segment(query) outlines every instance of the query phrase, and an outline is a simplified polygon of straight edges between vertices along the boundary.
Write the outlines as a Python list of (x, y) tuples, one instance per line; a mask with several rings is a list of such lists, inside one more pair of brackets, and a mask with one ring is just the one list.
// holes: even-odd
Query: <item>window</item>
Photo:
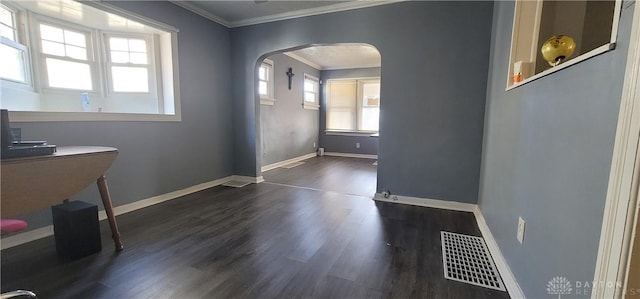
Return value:
[(0, 78), (14, 82), (25, 84), (30, 84), (30, 74), (27, 65), (28, 60), (27, 51), (27, 47), (20, 42), (17, 26), (17, 16), (16, 12), (3, 5), (0, 5), (0, 32), (1, 36), (0, 53), (0, 65), (3, 65), (0, 69)]
[[(517, 0), (515, 6), (510, 62), (507, 83), (507, 89), (529, 82), (614, 48), (616, 40), (617, 26), (621, 3), (621, 0), (567, 0), (563, 1), (549, 0), (537, 0), (533, 1)], [(565, 58), (565, 53), (557, 55), (560, 59), (553, 66), (542, 56), (541, 47), (551, 38), (560, 35), (570, 36), (575, 43), (573, 53)]]
[(380, 78), (374, 78), (372, 79), (347, 79), (329, 80), (327, 84), (327, 131), (352, 132), (377, 132), (379, 128), (380, 100)]
[(361, 104), (360, 115), (359, 119), (358, 130), (369, 131), (378, 131), (379, 127), (379, 115), (380, 93), (380, 83), (377, 81), (358, 81), (362, 101)]
[[(0, 5), (0, 31), (2, 37), (0, 77), (2, 81), (0, 94), (4, 94), (0, 106), (13, 112), (18, 121), (84, 120), (161, 120), (171, 121), (180, 120), (177, 62), (177, 29), (99, 2), (78, 2), (70, 0), (61, 0), (50, 2), (30, 1), (12, 2), (10, 6)], [(90, 99), (90, 105), (81, 105), (84, 94)], [(29, 90), (16, 88), (15, 82), (28, 86)], [(34, 114), (32, 112), (75, 112), (52, 114), (42, 113)], [(95, 113), (80, 113), (87, 110)]]
[(90, 91), (94, 90), (93, 78), (95, 77), (92, 70), (93, 58), (89, 54), (90, 32), (70, 29), (58, 25), (54, 25), (43, 23), (39, 23), (40, 56), (45, 70), (46, 87), (77, 90)]
[(258, 73), (258, 89), (260, 97), (261, 104), (268, 105), (274, 105), (275, 101), (274, 90), (274, 77), (273, 75), (274, 71), (273, 60), (265, 59), (259, 68)]
[(319, 79), (308, 74), (304, 74), (303, 101), (303, 107), (306, 109), (319, 110)]
[(108, 52), (108, 67), (110, 83), (110, 91), (115, 92), (149, 93), (155, 89), (150, 87), (156, 82), (154, 73), (152, 52), (149, 51), (151, 42), (149, 38), (133, 38), (126, 36), (110, 35), (106, 35)]

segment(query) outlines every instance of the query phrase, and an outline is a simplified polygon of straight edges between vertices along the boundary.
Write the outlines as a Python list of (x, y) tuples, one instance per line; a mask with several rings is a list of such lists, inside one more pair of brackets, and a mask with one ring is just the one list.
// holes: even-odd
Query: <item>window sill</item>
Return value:
[(375, 131), (350, 131), (330, 130), (325, 130), (325, 135), (347, 136), (372, 137), (372, 135), (377, 134), (379, 133)]
[(177, 122), (181, 121), (181, 115), (177, 114), (173, 115), (165, 114), (146, 114), (124, 113), (89, 112), (38, 112), (16, 111), (11, 111), (10, 116), (11, 122), (35, 122), (64, 121), (146, 121)]
[(303, 107), (304, 109), (315, 110), (319, 110), (320, 105), (313, 103), (309, 103), (305, 102), (304, 104), (303, 102)]
[(609, 51), (615, 49), (615, 43), (608, 43), (593, 50), (568, 61), (557, 66), (546, 70), (515, 84), (509, 86), (504, 90), (507, 91), (519, 87), (528, 83), (556, 72), (586, 60), (593, 57)]
[(260, 100), (260, 104), (263, 105), (267, 105), (271, 106), (275, 105), (276, 100), (271, 98), (261, 98)]

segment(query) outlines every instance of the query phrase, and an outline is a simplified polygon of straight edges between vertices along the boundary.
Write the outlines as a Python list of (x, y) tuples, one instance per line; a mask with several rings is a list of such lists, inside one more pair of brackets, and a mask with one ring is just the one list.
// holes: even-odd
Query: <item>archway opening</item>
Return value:
[(380, 98), (381, 80), (381, 56), (378, 50), (370, 44), (344, 44), (316, 45), (298, 47), (266, 54), (256, 64), (256, 103), (259, 107), (258, 112), (256, 143), (258, 147), (256, 161), (261, 164), (261, 170), (266, 181), (332, 191), (369, 196), (374, 196), (376, 189), (378, 140), (381, 105), (384, 101)]

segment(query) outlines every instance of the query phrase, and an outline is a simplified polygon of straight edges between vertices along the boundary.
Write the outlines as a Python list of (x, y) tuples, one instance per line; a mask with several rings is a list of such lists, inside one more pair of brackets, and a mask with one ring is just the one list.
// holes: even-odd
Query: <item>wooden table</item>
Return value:
[(1, 202), (0, 211), (2, 218), (13, 217), (46, 208), (52, 205), (59, 204), (81, 191), (92, 183), (96, 181), (100, 193), (115, 244), (116, 251), (122, 250), (123, 246), (118, 229), (106, 180), (104, 174), (111, 165), (118, 154), (117, 148), (107, 147), (81, 146), (69, 146), (65, 147), (58, 147), (56, 153), (52, 155), (16, 158), (2, 160), (0, 182), (1, 186), (0, 193)]

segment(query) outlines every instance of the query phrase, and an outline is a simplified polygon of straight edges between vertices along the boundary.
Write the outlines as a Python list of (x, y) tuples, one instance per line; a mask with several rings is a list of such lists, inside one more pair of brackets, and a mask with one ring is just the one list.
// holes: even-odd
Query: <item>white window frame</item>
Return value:
[[(102, 33), (111, 32), (106, 23), (88, 27), (69, 21), (39, 10), (34, 2), (11, 2), (3, 1), (2, 5), (20, 13), (17, 20), (25, 22), (19, 25), (19, 37), (25, 39), (29, 65), (28, 69), (31, 86), (21, 94), (18, 88), (3, 79), (1, 89), (13, 95), (12, 99), (27, 97), (29, 101), (23, 110), (20, 101), (13, 101), (3, 108), (9, 108), (12, 120), (19, 122), (58, 121), (181, 121), (180, 95), (177, 28), (125, 10), (107, 3), (88, 1), (79, 4), (85, 6), (85, 12), (91, 10), (93, 14), (112, 14), (142, 25), (133, 29), (138, 31), (144, 28), (147, 33), (122, 31), (116, 34), (153, 34), (153, 48), (156, 65), (154, 72), (157, 84), (153, 89), (157, 94), (158, 102), (153, 107), (153, 112), (135, 112), (137, 108), (129, 109), (121, 104), (139, 99), (139, 93), (134, 97), (127, 97), (120, 93), (110, 93), (107, 72), (105, 50)], [(39, 30), (39, 25), (33, 25), (36, 18), (46, 20), (43, 23), (74, 31), (91, 31), (91, 38), (87, 39), (87, 48), (91, 47), (87, 58), (93, 57), (93, 64), (100, 66), (96, 68), (91, 66), (93, 92), (89, 93), (90, 97), (97, 96), (103, 101), (110, 101), (114, 98), (120, 98), (118, 104), (125, 109), (104, 111), (97, 109), (92, 112), (82, 112), (73, 108), (67, 112), (47, 110), (39, 110), (39, 101), (46, 101), (41, 96), (62, 98), (69, 94), (73, 94), (73, 100), (77, 97), (79, 104), (81, 91), (73, 89), (43, 88), (47, 74), (43, 71), (44, 55), (38, 55), (41, 50)], [(141, 102), (137, 107), (143, 107), (148, 104)]]
[[(95, 54), (96, 44), (95, 31), (96, 30), (61, 20), (51, 18), (33, 13), (30, 13), (33, 45), (38, 48), (33, 50), (34, 60), (35, 76), (40, 83), (38, 90), (47, 93), (71, 94), (76, 95), (82, 92), (97, 93), (101, 93), (102, 87), (98, 61), (99, 57)], [(48, 54), (44, 53), (42, 49), (42, 41), (40, 31), (41, 24), (59, 28), (84, 34), (86, 42), (87, 60), (84, 60)], [(46, 59), (48, 58), (89, 65), (92, 85), (92, 89), (88, 90), (63, 88), (50, 86), (47, 75)]]
[(0, 78), (3, 85), (8, 85), (14, 88), (20, 89), (33, 90), (33, 76), (29, 48), (25, 45), (27, 38), (25, 33), (21, 30), (24, 18), (24, 12), (14, 7), (8, 3), (0, 3), (0, 6), (12, 13), (14, 22), (13, 27), (15, 41), (0, 36), (0, 43), (15, 49), (22, 53), (24, 74), (25, 74), (25, 81), (18, 81), (7, 78)]
[[(274, 82), (274, 62), (269, 59), (263, 59), (265, 60), (261, 63), (261, 67), (265, 67), (267, 70), (267, 80), (261, 80), (258, 75), (258, 83), (262, 81), (267, 82), (267, 95), (260, 94), (260, 103), (263, 105), (274, 105), (276, 101), (275, 97)], [(256, 89), (259, 90), (259, 87)]]
[[(356, 130), (359, 132), (379, 132), (379, 130), (366, 130), (362, 129), (363, 110), (371, 107), (364, 105), (364, 85), (367, 84), (376, 84), (374, 83), (380, 84), (380, 78), (375, 79), (364, 79), (356, 80), (357, 85), (356, 98)], [(377, 108), (380, 109), (380, 103), (378, 102)]]
[[(609, 42), (588, 52), (572, 58), (554, 67), (548, 69), (537, 74), (534, 74), (520, 82), (514, 83), (513, 77), (514, 69), (514, 63), (521, 60), (528, 61), (534, 61), (540, 50), (537, 48), (540, 25), (540, 20), (542, 16), (542, 5), (544, 0), (535, 0), (535, 2), (528, 0), (516, 0), (515, 4), (512, 31), (509, 66), (508, 67), (506, 90), (510, 90), (551, 74), (578, 63), (614, 49), (616, 44), (618, 27), (621, 12), (622, 0), (615, 0), (611, 33)], [(518, 53), (519, 46), (529, 49), (524, 53)], [(526, 4), (533, 7), (523, 8)]]
[[(304, 76), (302, 90), (302, 97), (303, 107), (304, 109), (315, 110), (319, 110), (320, 105), (319, 104), (320, 81), (317, 77), (304, 73)], [(311, 81), (314, 85), (314, 90), (313, 92), (315, 96), (315, 101), (313, 102), (306, 101), (305, 94), (307, 91), (305, 90), (305, 86), (307, 81)]]
[[(104, 45), (102, 48), (104, 52), (105, 62), (105, 69), (107, 80), (107, 91), (110, 96), (124, 95), (122, 94), (141, 96), (146, 95), (150, 97), (155, 97), (159, 95), (158, 91), (157, 68), (158, 62), (156, 58), (156, 48), (155, 37), (151, 34), (115, 33), (117, 32), (103, 32), (102, 39)], [(140, 39), (145, 41), (147, 49), (147, 64), (114, 63), (111, 60), (109, 37), (132, 39)], [(114, 66), (135, 67), (143, 67), (147, 69), (148, 77), (148, 92), (119, 92), (114, 90), (113, 85), (113, 77), (111, 68)]]
[[(354, 125), (353, 123), (354, 130), (350, 130), (328, 129), (326, 126), (328, 126), (329, 120), (328, 120), (331, 108), (330, 103), (329, 94), (325, 92), (326, 103), (327, 102), (325, 120), (325, 131), (326, 135), (358, 136), (369, 136), (373, 134), (379, 133), (379, 131), (366, 130), (362, 130), (360, 121), (362, 116), (363, 102), (363, 85), (366, 83), (372, 83), (376, 82), (381, 84), (381, 77), (367, 77), (365, 78), (347, 78), (331, 79), (327, 80), (326, 87), (330, 86), (332, 82), (349, 81), (354, 82), (355, 88), (355, 106)], [(380, 107), (379, 103), (378, 107)]]

